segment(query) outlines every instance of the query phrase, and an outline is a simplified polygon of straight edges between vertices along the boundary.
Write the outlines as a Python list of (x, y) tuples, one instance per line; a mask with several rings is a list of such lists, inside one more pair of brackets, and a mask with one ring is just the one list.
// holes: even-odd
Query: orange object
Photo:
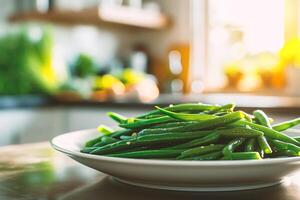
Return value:
[(181, 57), (182, 71), (179, 77), (183, 82), (183, 93), (189, 93), (190, 89), (189, 78), (190, 58), (190, 48), (189, 44), (183, 43), (181, 44), (173, 44), (169, 50), (168, 53), (171, 51), (177, 51), (180, 53)]

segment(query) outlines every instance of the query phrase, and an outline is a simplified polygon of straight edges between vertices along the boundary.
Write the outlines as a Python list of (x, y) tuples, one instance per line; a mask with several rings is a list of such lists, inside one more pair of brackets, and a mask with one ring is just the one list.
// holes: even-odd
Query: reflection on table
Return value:
[(0, 199), (28, 200), (35, 199), (50, 199), (73, 200), (92, 200), (96, 199), (115, 200), (119, 199), (128, 200), (151, 200), (155, 199), (174, 200), (204, 199), (208, 200), (221, 199), (235, 200), (246, 199), (264, 200), (268, 199), (277, 200), (298, 200), (300, 195), (300, 175), (295, 175), (283, 184), (263, 189), (234, 192), (183, 192), (156, 190), (127, 185), (119, 182), (104, 174), (95, 171), (79, 164), (71, 160), (67, 157), (59, 153), (54, 152), (50, 147), (48, 143), (40, 143), (38, 144), (22, 145), (0, 148)]

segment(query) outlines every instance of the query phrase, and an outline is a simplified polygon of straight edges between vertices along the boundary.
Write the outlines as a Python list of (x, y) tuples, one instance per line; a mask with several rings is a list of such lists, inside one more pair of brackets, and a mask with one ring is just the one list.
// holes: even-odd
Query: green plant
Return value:
[(7, 95), (34, 94), (38, 93), (49, 94), (54, 92), (58, 85), (58, 80), (52, 65), (52, 59), (53, 41), (51, 32), (49, 28), (43, 28), (41, 37), (36, 40), (31, 39), (28, 28), (23, 28), (19, 31), (14, 33), (8, 33), (0, 38), (0, 95)]

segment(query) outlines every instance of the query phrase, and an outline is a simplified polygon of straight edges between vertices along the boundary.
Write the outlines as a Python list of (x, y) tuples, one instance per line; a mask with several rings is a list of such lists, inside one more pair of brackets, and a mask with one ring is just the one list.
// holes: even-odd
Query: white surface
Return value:
[(165, 160), (129, 159), (123, 158), (117, 158), (80, 153), (80, 150), (86, 140), (93, 138), (98, 134), (96, 130), (91, 129), (73, 132), (55, 137), (52, 141), (52, 146), (56, 149), (66, 154), (75, 160), (87, 166), (113, 176), (122, 181), (131, 184), (154, 188), (177, 190), (198, 191), (226, 191), (251, 189), (270, 186), (278, 183), (288, 176), (300, 169), (300, 157), (282, 158), (258, 160), (228, 161), (187, 161)]

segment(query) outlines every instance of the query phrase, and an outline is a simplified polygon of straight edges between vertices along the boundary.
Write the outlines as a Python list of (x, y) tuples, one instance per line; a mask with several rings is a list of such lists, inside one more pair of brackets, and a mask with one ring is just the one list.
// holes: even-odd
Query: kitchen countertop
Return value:
[(205, 94), (194, 95), (168, 94), (163, 94), (159, 96), (156, 100), (149, 102), (142, 102), (135, 98), (128, 99), (122, 98), (118, 98), (110, 100), (104, 101), (98, 101), (84, 100), (77, 102), (66, 102), (58, 101), (52, 98), (43, 96), (28, 95), (22, 96), (0, 96), (0, 108), (4, 109), (7, 108), (41, 107), (58, 106), (90, 106), (105, 107), (109, 106), (130, 107), (153, 107), (154, 105), (158, 105), (163, 106), (171, 104), (191, 102), (200, 102), (214, 104), (218, 104), (235, 103), (238, 107), (243, 108), (253, 108), (276, 109), (289, 109), (293, 110), (296, 109), (300, 111), (300, 97), (282, 96), (268, 96), (249, 94), (227, 93), (209, 93)]
[(39, 200), (41, 199), (54, 200), (58, 199), (63, 200), (92, 200), (96, 199), (115, 200), (148, 200), (152, 199), (176, 200), (203, 199), (210, 200), (219, 199), (226, 200), (249, 199), (264, 200), (268, 199), (277, 200), (298, 200), (300, 195), (300, 173), (296, 174), (283, 184), (263, 189), (233, 192), (180, 192), (156, 190), (142, 188), (127, 185), (117, 182), (108, 176), (77, 163), (66, 156), (51, 149), (50, 145), (47, 141), (46, 143), (42, 143), (1, 147), (0, 150), (0, 199), (7, 200)]

